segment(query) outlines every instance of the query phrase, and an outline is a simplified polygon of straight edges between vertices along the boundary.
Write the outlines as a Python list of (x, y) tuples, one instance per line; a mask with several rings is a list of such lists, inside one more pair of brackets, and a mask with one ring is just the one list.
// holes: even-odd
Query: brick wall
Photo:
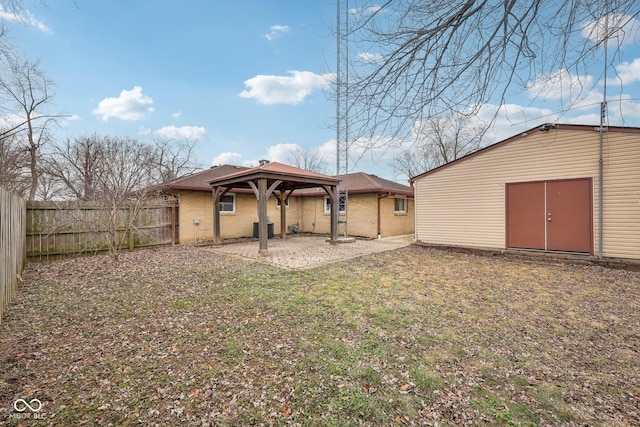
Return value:
[[(213, 208), (211, 192), (184, 191), (179, 194), (179, 217), (180, 243), (186, 243), (213, 238)], [(297, 224), (300, 232), (330, 234), (330, 214), (324, 212), (324, 197), (291, 197), (286, 212), (286, 225)], [(258, 221), (257, 208), (257, 200), (253, 194), (237, 193), (236, 198), (236, 213), (221, 212), (221, 239), (248, 237), (253, 236), (253, 223)], [(349, 196), (349, 216), (348, 231), (350, 236), (377, 238), (377, 217), (378, 213), (377, 202), (378, 194), (354, 194)], [(394, 214), (394, 197), (381, 198), (381, 225), (382, 237), (414, 233), (414, 212), (413, 199), (407, 199), (407, 214)], [(280, 234), (280, 209), (277, 205), (276, 197), (272, 196), (268, 202), (268, 220), (274, 224), (274, 235)], [(200, 224), (194, 224), (194, 218), (200, 218)], [(339, 226), (339, 232), (343, 233), (343, 225)], [(344, 214), (339, 216), (341, 221), (345, 219)]]
[[(377, 203), (378, 194), (354, 194), (349, 196), (348, 215), (348, 234), (352, 236), (378, 238), (377, 219), (378, 212)], [(407, 199), (407, 214), (394, 214), (394, 198), (386, 197), (381, 200), (381, 237), (384, 237), (414, 233), (414, 210), (413, 199)], [(324, 197), (305, 197), (299, 204), (299, 223), (301, 232), (321, 233), (328, 234), (330, 230), (330, 214), (324, 212)], [(344, 220), (345, 216), (341, 213), (340, 220)], [(341, 224), (338, 231), (344, 232)]]
[(386, 197), (381, 200), (381, 237), (385, 237), (409, 234), (413, 234), (415, 229), (414, 202), (413, 198), (407, 198), (406, 201), (407, 213), (395, 213), (395, 197)]
[[(179, 197), (179, 217), (180, 243), (187, 243), (204, 239), (213, 240), (213, 211), (212, 194), (208, 192), (188, 191), (181, 191)], [(258, 221), (257, 200), (253, 194), (237, 193), (235, 197), (235, 212), (220, 212), (220, 230), (222, 239), (249, 237), (253, 236), (253, 223)], [(268, 213), (269, 221), (274, 223), (274, 234), (280, 234), (280, 209), (277, 205), (276, 197), (272, 196), (268, 201)], [(290, 206), (286, 212), (287, 218), (287, 224), (295, 224), (298, 220), (298, 201), (292, 197), (289, 202)], [(194, 218), (199, 218), (200, 224), (194, 224)]]

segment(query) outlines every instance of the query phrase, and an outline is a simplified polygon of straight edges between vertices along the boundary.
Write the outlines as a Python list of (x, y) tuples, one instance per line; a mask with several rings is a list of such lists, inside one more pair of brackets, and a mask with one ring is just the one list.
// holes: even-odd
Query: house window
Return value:
[(406, 198), (395, 198), (394, 209), (394, 213), (401, 214), (406, 214), (407, 212), (407, 202)]
[(236, 195), (233, 194), (229, 195), (224, 195), (220, 197), (220, 201), (219, 206), (220, 212), (231, 213), (235, 213), (235, 196)]
[[(346, 200), (345, 195), (340, 195), (339, 198), (339, 212), (343, 215), (346, 211)], [(325, 196), (324, 211), (326, 213), (330, 213), (331, 211), (331, 200), (329, 196)]]
[[(281, 206), (281, 203), (280, 198), (276, 198), (276, 203), (278, 210)], [(289, 198), (287, 198), (285, 202), (285, 207), (288, 208), (290, 207)]]

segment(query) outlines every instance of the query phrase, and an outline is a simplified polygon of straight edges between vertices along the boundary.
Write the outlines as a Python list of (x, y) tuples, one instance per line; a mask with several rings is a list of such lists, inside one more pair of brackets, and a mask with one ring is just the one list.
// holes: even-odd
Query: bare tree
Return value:
[[(126, 138), (105, 138), (102, 145), (102, 172), (99, 177), (96, 187), (96, 198), (101, 204), (109, 207), (108, 215), (105, 219), (104, 229), (106, 229), (105, 238), (111, 254), (117, 262), (122, 247), (128, 236), (123, 230), (131, 230), (136, 219), (141, 205), (147, 200), (146, 188), (153, 183), (152, 174), (154, 159), (154, 149), (149, 145)], [(128, 208), (128, 214), (124, 214), (126, 208)]]
[(197, 142), (187, 140), (179, 141), (168, 139), (157, 139), (154, 141), (155, 147), (154, 174), (154, 179), (158, 184), (172, 180), (184, 175), (193, 173), (200, 169), (200, 165), (197, 162), (194, 155), (194, 148)]
[[(148, 188), (163, 179), (168, 179), (181, 173), (190, 173), (194, 167), (193, 144), (179, 144), (169, 141), (153, 144), (143, 143), (133, 139), (98, 135), (94, 134), (73, 139), (67, 139), (64, 143), (54, 146), (47, 159), (46, 166), (47, 175), (53, 178), (64, 188), (63, 197), (91, 202), (105, 209), (104, 215), (92, 219), (100, 230), (103, 230), (102, 237), (112, 256), (117, 261), (123, 244), (129, 239), (128, 235), (132, 232), (140, 207), (149, 199)], [(78, 221), (84, 220), (78, 216)]]
[[(192, 173), (198, 169), (193, 150), (195, 143), (186, 141), (182, 143), (171, 140), (158, 140), (152, 145), (128, 139), (93, 134), (72, 139), (68, 139), (62, 143), (54, 145), (46, 157), (46, 172), (60, 183), (64, 189), (64, 198), (68, 198), (89, 201), (103, 198), (103, 190), (113, 194), (114, 189), (121, 189), (126, 193), (134, 192), (136, 188), (140, 188), (168, 181), (182, 175)], [(127, 166), (127, 158), (133, 158), (139, 155), (136, 167)], [(115, 170), (116, 166), (122, 170)]]
[(417, 142), (410, 149), (403, 151), (394, 158), (393, 166), (396, 173), (403, 174), (410, 178), (426, 171), (455, 160), (476, 150), (481, 147), (486, 128), (485, 126), (469, 117), (457, 113), (443, 118), (434, 118), (415, 124), (413, 131), (413, 139)]
[(402, 176), (402, 177), (411, 178), (431, 169), (432, 159), (430, 155), (426, 151), (424, 146), (419, 145), (413, 149), (409, 149), (399, 152), (394, 156), (393, 161), (390, 165), (393, 168), (395, 177)]
[(326, 174), (327, 172), (327, 168), (326, 155), (324, 155), (317, 150), (313, 151), (306, 147), (298, 146), (290, 153), (287, 159), (288, 163), (295, 167), (317, 173)]
[[(97, 134), (67, 140), (63, 143), (54, 146), (47, 157), (46, 166), (46, 176), (51, 177), (62, 189), (60, 194), (63, 198), (80, 200), (94, 203), (105, 210), (103, 215), (91, 218), (96, 223), (88, 224), (102, 230), (102, 237), (112, 256), (117, 260), (122, 247), (137, 217), (139, 208), (147, 199), (146, 188), (155, 183), (154, 174), (156, 159), (156, 147), (132, 139), (97, 135)], [(85, 220), (78, 215), (77, 221)]]
[(15, 136), (0, 137), (0, 186), (20, 196), (27, 197), (30, 181), (27, 170), (25, 168), (28, 162), (26, 153), (20, 146), (16, 140)]
[(107, 138), (95, 134), (81, 137), (72, 140), (68, 138), (63, 143), (55, 145), (52, 150), (46, 158), (46, 172), (64, 188), (64, 197), (87, 201), (95, 200), (97, 193), (96, 188), (104, 171), (103, 165), (104, 161), (103, 145)]
[(52, 83), (46, 76), (40, 67), (39, 62), (33, 62), (12, 57), (7, 57), (7, 71), (0, 79), (0, 99), (4, 113), (13, 113), (20, 117), (18, 124), (11, 127), (11, 132), (5, 132), (4, 136), (13, 136), (19, 140), (28, 154), (28, 165), (30, 177), (30, 184), (28, 196), (29, 201), (34, 199), (38, 188), (38, 180), (41, 173), (40, 164), (41, 147), (50, 139), (48, 128), (59, 116), (45, 114), (44, 110), (54, 97), (51, 89)]
[[(557, 75), (558, 70), (568, 70), (577, 75), (584, 75), (587, 67), (601, 51), (600, 42), (618, 36), (640, 13), (637, 0), (579, 0), (552, 2), (540, 0), (520, 1), (516, 0), (490, 1), (467, 0), (458, 2), (443, 0), (387, 0), (381, 4), (367, 0), (352, 2), (350, 50), (358, 52), (362, 61), (352, 64), (351, 74), (349, 119), (354, 138), (387, 135), (408, 137), (415, 123), (457, 112), (474, 115), (485, 102), (502, 103), (507, 95), (547, 76)], [(592, 87), (578, 88), (584, 92)], [(610, 55), (612, 64), (616, 55)], [(611, 17), (604, 26), (606, 16)]]

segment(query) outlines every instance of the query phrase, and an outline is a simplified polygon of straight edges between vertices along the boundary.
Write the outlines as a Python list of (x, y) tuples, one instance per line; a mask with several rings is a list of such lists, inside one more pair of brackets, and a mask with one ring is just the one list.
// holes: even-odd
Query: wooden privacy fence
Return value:
[(25, 201), (0, 187), (0, 323), (10, 302), (14, 298), (19, 277), (25, 266), (25, 240), (26, 220)]
[(122, 247), (131, 250), (135, 248), (171, 244), (176, 241), (176, 205), (169, 202), (148, 202), (139, 206), (133, 203), (120, 206), (114, 209), (93, 203), (83, 202), (27, 202), (26, 211), (26, 256), (31, 260), (39, 260), (69, 256), (86, 253), (95, 253), (109, 250), (108, 239), (112, 237), (123, 243)]

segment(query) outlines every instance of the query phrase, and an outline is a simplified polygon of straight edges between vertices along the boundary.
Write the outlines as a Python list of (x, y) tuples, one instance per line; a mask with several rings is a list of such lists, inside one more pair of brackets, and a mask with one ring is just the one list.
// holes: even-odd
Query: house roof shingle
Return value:
[(176, 190), (199, 191), (204, 191), (211, 192), (211, 187), (208, 183), (214, 179), (249, 169), (247, 167), (224, 164), (226, 165), (212, 166), (211, 168), (175, 179), (153, 187), (152, 189), (159, 191)]
[[(249, 174), (253, 172), (266, 171), (278, 174), (294, 176), (302, 176), (310, 178), (327, 178), (327, 176), (313, 172), (303, 170), (277, 162), (272, 162), (251, 168), (226, 164), (217, 166), (163, 183), (154, 187), (153, 190), (162, 191), (182, 190), (187, 191), (203, 191), (210, 192), (212, 188), (210, 182), (223, 178), (227, 179)], [(388, 193), (411, 196), (413, 195), (413, 189), (408, 186), (373, 175), (362, 172), (355, 172), (347, 175), (349, 193), (353, 194), (374, 193)], [(317, 196), (326, 194), (322, 188), (314, 187), (294, 191), (294, 195), (303, 196)], [(344, 189), (344, 175), (339, 175), (340, 187)], [(240, 188), (233, 191), (252, 191)]]
[[(362, 172), (354, 172), (346, 175), (346, 183), (345, 180), (345, 175), (339, 175), (340, 181), (339, 187), (341, 192), (347, 184), (349, 194), (380, 193), (388, 193), (409, 196), (413, 196), (413, 190), (411, 187), (370, 174)], [(294, 192), (294, 195), (310, 196), (315, 196), (323, 194), (322, 188), (311, 188)]]

